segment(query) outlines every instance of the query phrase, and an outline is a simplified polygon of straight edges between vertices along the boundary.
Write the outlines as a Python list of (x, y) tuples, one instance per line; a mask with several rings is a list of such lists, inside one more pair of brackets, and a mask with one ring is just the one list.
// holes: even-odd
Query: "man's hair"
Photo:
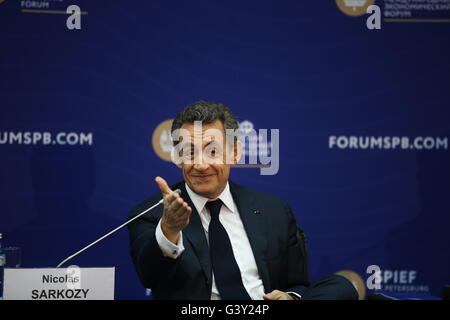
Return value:
[(172, 134), (175, 130), (180, 129), (183, 124), (188, 123), (194, 123), (194, 121), (200, 121), (207, 124), (214, 122), (215, 120), (219, 120), (223, 123), (225, 130), (229, 129), (238, 130), (238, 123), (236, 118), (229, 108), (222, 104), (221, 103), (200, 101), (187, 106), (187, 107), (178, 113), (172, 124), (171, 130)]

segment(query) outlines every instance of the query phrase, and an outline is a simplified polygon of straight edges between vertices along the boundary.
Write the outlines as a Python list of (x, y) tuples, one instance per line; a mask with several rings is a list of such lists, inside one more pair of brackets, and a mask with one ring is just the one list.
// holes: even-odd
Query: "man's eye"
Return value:
[(194, 151), (192, 150), (181, 150), (180, 155), (181, 156), (185, 158), (190, 158), (194, 157)]
[(216, 157), (220, 156), (220, 153), (218, 148), (214, 147), (209, 150), (209, 155), (212, 157)]

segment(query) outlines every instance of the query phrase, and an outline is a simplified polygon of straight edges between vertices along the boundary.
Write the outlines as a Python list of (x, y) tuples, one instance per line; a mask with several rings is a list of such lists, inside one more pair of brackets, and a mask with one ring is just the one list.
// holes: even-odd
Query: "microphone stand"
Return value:
[[(162, 199), (157, 203), (155, 204), (151, 207), (145, 210), (116, 228), (98, 239), (83, 248), (72, 255), (68, 257), (58, 264), (56, 268), (59, 268), (66, 263), (93, 246), (111, 235), (126, 226), (132, 222), (155, 208), (161, 204), (162, 204), (164, 199)], [(177, 189), (173, 191), (176, 193), (181, 194), (181, 189)]]

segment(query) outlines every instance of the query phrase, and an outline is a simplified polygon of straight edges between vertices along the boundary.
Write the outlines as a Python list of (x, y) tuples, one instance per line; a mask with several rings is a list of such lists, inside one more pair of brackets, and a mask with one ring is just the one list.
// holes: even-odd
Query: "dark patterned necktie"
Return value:
[(234, 256), (230, 240), (226, 231), (219, 219), (219, 214), (223, 203), (219, 198), (217, 200), (205, 203), (210, 212), (211, 219), (208, 232), (210, 253), (215, 280), (221, 299), (226, 300), (251, 300), (251, 299), (243, 284), (240, 270)]

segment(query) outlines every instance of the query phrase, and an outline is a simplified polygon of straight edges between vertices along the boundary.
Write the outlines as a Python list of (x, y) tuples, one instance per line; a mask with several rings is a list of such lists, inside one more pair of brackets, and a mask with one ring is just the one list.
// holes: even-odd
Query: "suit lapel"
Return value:
[(258, 271), (262, 279), (266, 291), (271, 290), (270, 286), (269, 275), (266, 263), (266, 256), (267, 242), (265, 216), (263, 213), (254, 213), (260, 210), (251, 195), (249, 195), (245, 189), (235, 184), (230, 181), (230, 190), (236, 204), (250, 243), (258, 269)]
[[(269, 275), (266, 263), (266, 254), (267, 242), (265, 218), (264, 213), (255, 214), (255, 211), (259, 210), (251, 195), (247, 194), (246, 190), (230, 181), (230, 190), (237, 207), (249, 240), (260, 275), (262, 279), (265, 290), (267, 291), (271, 290)], [(189, 224), (183, 231), (183, 233), (192, 245), (196, 255), (198, 258), (206, 277), (208, 287), (211, 291), (212, 281), (212, 267), (210, 257), (209, 248), (203, 227), (200, 218), (199, 214), (196, 209), (186, 190), (184, 182), (173, 186), (182, 189), (182, 197), (189, 205), (193, 211), (191, 215)]]

